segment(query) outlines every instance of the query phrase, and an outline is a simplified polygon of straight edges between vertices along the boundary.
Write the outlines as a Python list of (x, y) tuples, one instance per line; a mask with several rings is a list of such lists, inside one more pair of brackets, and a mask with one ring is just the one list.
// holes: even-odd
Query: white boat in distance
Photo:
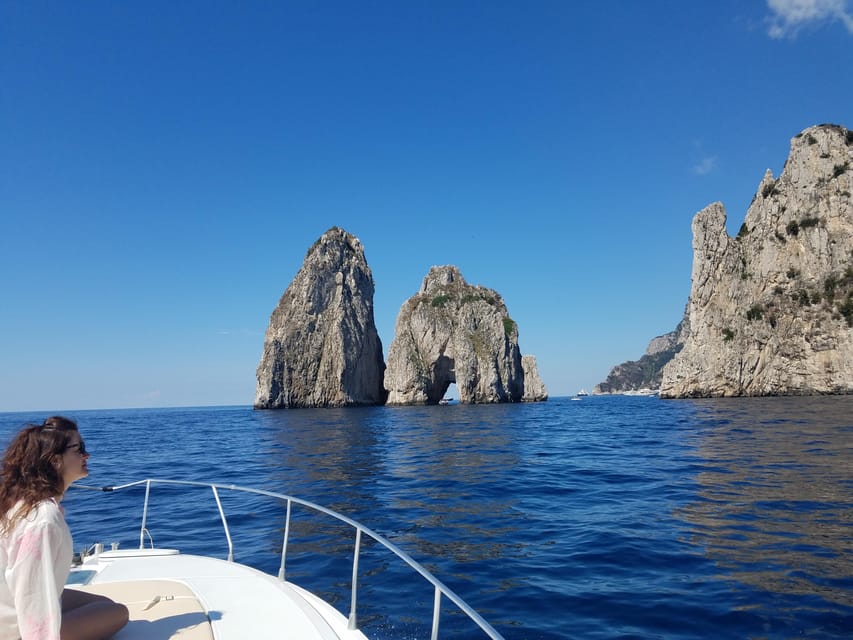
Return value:
[(587, 391), (583, 388), (579, 390), (576, 395), (579, 397), (584, 397), (589, 395)]
[[(484, 637), (503, 640), (502, 636), (457, 595), (406, 553), (385, 538), (346, 516), (316, 504), (278, 493), (229, 485), (175, 480), (147, 479), (113, 487), (71, 486), (80, 489), (116, 491), (145, 486), (145, 495), (139, 537), (139, 549), (120, 549), (116, 543), (106, 550), (103, 543), (94, 544), (71, 571), (67, 586), (83, 591), (105, 595), (128, 606), (131, 622), (114, 636), (114, 640), (259, 640), (287, 638), (297, 640), (370, 640), (357, 626), (358, 582), (367, 579), (358, 573), (362, 536), (367, 536), (423, 577), (433, 588), (431, 639), (438, 640), (442, 601), (447, 600), (471, 620), (473, 630), (478, 627)], [(331, 517), (351, 527), (355, 533), (349, 613), (347, 618), (322, 598), (286, 579), (286, 563), (293, 505)], [(177, 549), (155, 548), (147, 526), (151, 490), (154, 485), (179, 485), (210, 490), (219, 513), (228, 547), (228, 559), (180, 553)], [(278, 577), (234, 561), (232, 538), (219, 491), (230, 491), (266, 496), (287, 507)], [(193, 521), (193, 514), (187, 514), (187, 519)]]

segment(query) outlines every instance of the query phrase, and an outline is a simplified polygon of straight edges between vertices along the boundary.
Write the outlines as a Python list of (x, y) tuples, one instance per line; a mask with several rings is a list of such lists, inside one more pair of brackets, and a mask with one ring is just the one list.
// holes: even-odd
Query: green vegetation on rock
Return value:
[(510, 337), (515, 329), (516, 323), (512, 319), (508, 317), (504, 317), (503, 322), (504, 332), (507, 337)]
[(746, 313), (746, 317), (748, 321), (759, 320), (763, 318), (764, 312), (763, 306), (758, 304), (752, 306)]

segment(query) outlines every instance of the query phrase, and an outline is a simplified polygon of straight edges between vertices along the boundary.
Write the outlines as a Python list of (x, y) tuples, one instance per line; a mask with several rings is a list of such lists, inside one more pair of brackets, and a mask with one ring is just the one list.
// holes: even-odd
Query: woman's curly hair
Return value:
[(63, 479), (55, 464), (56, 456), (63, 454), (67, 449), (72, 433), (79, 429), (74, 421), (61, 416), (47, 418), (42, 425), (28, 425), (17, 434), (5, 451), (0, 472), (0, 535), (12, 530), (19, 521), (28, 516), (40, 501), (60, 496), (64, 490)]

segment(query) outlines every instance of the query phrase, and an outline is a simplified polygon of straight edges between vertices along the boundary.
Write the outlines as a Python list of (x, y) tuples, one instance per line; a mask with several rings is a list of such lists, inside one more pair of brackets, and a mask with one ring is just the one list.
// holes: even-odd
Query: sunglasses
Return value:
[(66, 451), (72, 449), (76, 448), (80, 455), (86, 455), (87, 451), (85, 445), (85, 444), (82, 440), (78, 443), (73, 445), (66, 446)]

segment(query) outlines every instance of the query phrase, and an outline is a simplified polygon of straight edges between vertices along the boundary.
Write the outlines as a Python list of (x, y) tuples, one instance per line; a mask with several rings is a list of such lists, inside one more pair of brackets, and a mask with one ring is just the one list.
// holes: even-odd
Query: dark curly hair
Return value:
[[(55, 465), (55, 458), (65, 452), (71, 439), (71, 435), (79, 429), (73, 420), (60, 416), (47, 418), (42, 425), (28, 425), (21, 430), (10, 443), (3, 456), (0, 472), (0, 535), (11, 531), (18, 522), (29, 515), (38, 503), (46, 499), (59, 497), (65, 489), (62, 477)], [(20, 502), (21, 508), (14, 508)]]

